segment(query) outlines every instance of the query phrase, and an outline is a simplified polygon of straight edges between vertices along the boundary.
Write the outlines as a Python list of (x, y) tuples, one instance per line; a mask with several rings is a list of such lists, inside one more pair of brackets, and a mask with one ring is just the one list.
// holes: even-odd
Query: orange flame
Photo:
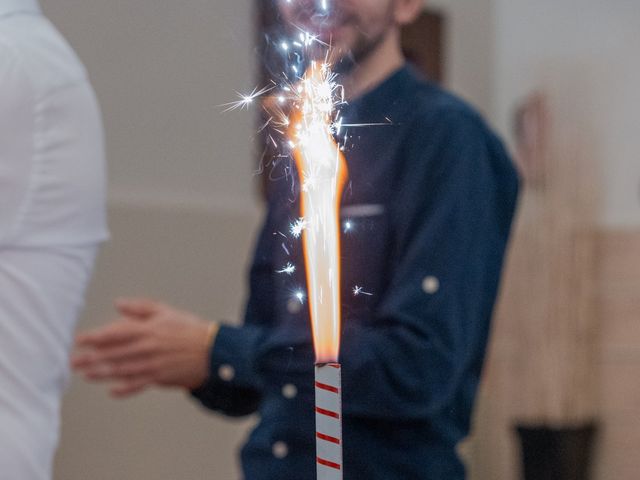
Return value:
[(339, 214), (340, 200), (347, 176), (346, 161), (333, 136), (331, 129), (331, 114), (333, 110), (333, 93), (328, 64), (319, 65), (313, 62), (305, 74), (299, 86), (300, 101), (291, 114), (288, 135), (293, 147), (293, 155), (299, 173), (301, 188), (301, 215), (304, 219), (303, 244), (311, 321), (317, 363), (338, 362), (341, 317), (340, 306), (340, 231)]

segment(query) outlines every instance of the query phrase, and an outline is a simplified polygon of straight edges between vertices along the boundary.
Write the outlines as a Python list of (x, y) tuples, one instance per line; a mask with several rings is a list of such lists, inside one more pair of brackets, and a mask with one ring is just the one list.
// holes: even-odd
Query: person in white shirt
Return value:
[(106, 223), (103, 132), (99, 108), (84, 68), (70, 47), (42, 13), (36, 0), (0, 0), (0, 478), (11, 480), (45, 480), (51, 478), (53, 458), (59, 435), (59, 412), (62, 393), (68, 377), (69, 354), (76, 320), (83, 305), (86, 286), (90, 278), (99, 244), (108, 238)]

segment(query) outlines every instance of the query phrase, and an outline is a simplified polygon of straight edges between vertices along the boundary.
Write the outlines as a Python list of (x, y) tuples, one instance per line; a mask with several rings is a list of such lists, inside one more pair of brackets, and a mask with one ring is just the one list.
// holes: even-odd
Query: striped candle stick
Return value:
[(341, 366), (337, 363), (324, 363), (315, 365), (315, 407), (316, 429), (316, 452), (317, 480), (339, 480), (343, 479), (342, 470), (342, 419), (341, 396)]

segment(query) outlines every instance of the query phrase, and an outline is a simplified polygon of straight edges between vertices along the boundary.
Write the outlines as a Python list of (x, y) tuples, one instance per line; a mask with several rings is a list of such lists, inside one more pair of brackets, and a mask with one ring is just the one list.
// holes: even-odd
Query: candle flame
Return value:
[(289, 137), (301, 184), (301, 214), (304, 224), (302, 232), (312, 330), (317, 363), (337, 362), (340, 343), (340, 233), (339, 212), (340, 200), (347, 176), (346, 161), (333, 136), (335, 127), (332, 120), (336, 94), (341, 87), (334, 82), (335, 77), (327, 63), (312, 62), (300, 83), (299, 100), (290, 117)]

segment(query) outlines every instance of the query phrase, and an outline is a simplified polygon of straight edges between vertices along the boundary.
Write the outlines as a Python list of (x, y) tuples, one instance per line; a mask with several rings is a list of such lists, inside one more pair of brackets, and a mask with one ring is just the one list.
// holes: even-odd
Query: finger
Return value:
[(94, 352), (82, 352), (80, 353), (76, 353), (72, 355), (70, 363), (72, 370), (81, 370), (92, 366), (96, 362), (96, 358)]
[(151, 384), (148, 378), (139, 378), (137, 379), (128, 381), (111, 388), (110, 391), (111, 396), (118, 398), (126, 398), (135, 394), (141, 393), (143, 391)]
[(161, 303), (151, 299), (145, 298), (118, 298), (115, 302), (116, 309), (124, 315), (134, 316), (138, 319), (144, 319), (158, 312), (162, 307)]
[(105, 381), (109, 380), (124, 381), (131, 380), (140, 376), (151, 377), (156, 370), (156, 365), (155, 361), (149, 358), (145, 358), (139, 360), (123, 362), (118, 364), (114, 363), (100, 363), (85, 369), (84, 374), (86, 379), (92, 381)]
[(139, 339), (123, 344), (115, 344), (102, 347), (96, 350), (81, 352), (77, 353), (72, 356), (71, 363), (72, 368), (77, 369), (87, 368), (98, 363), (119, 363), (141, 357), (150, 355), (154, 352), (155, 348), (153, 343), (144, 339)]
[(118, 343), (124, 343), (136, 340), (142, 337), (146, 331), (137, 323), (123, 319), (99, 328), (95, 329), (76, 335), (76, 344), (79, 346), (99, 348)]
[(99, 363), (83, 369), (83, 375), (85, 380), (93, 382), (98, 382), (112, 379), (113, 371), (111, 364)]

